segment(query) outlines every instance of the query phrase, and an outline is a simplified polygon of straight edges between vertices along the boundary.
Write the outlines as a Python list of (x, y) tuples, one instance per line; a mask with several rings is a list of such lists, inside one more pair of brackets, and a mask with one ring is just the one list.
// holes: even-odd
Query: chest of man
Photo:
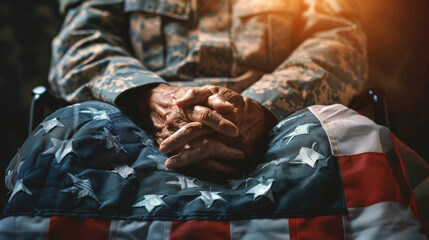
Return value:
[(300, 2), (296, 0), (173, 0), (125, 0), (124, 10), (129, 13), (129, 30), (130, 40), (134, 53), (145, 66), (168, 81), (178, 81), (177, 85), (184, 85), (188, 82), (194, 85), (211, 83), (239, 90), (244, 89), (265, 73), (271, 72), (286, 59), (293, 49), (294, 45), (294, 23), (298, 15)]

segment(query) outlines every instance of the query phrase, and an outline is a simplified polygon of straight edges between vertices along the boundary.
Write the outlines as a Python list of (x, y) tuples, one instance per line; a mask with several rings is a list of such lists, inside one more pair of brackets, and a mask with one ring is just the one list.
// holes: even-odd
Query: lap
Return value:
[[(258, 153), (241, 179), (231, 179), (221, 182), (198, 179), (165, 169), (164, 163), (168, 156), (159, 151), (149, 132), (139, 127), (116, 107), (102, 102), (90, 101), (66, 107), (54, 113), (38, 126), (27, 141), (27, 146), (22, 148), (12, 164), (8, 178), (10, 186), (14, 186), (19, 178), (27, 182), (38, 181), (50, 182), (58, 191), (54, 191), (57, 197), (70, 197), (70, 207), (85, 201), (97, 206), (106, 202), (120, 202), (126, 200), (120, 197), (126, 193), (135, 198), (167, 192), (177, 196), (175, 202), (182, 202), (182, 209), (168, 215), (177, 216), (185, 214), (189, 201), (185, 195), (181, 195), (183, 188), (197, 187), (190, 192), (197, 197), (202, 189), (209, 192), (213, 189), (231, 196), (249, 193), (246, 201), (272, 205), (269, 211), (274, 215), (278, 213), (289, 215), (302, 214), (309, 205), (313, 211), (340, 213), (345, 211), (337, 159), (332, 153), (329, 139), (320, 121), (310, 109), (304, 109), (283, 120), (272, 129), (259, 148)], [(87, 197), (66, 190), (74, 187), (79, 178), (98, 185)], [(227, 201), (228, 208), (241, 211), (237, 201)], [(101, 192), (112, 191), (112, 185), (119, 189), (102, 199), (98, 197)], [(271, 192), (285, 192), (277, 196)], [(330, 196), (320, 201), (322, 195)], [(180, 187), (169, 184), (165, 183), (177, 183)], [(40, 191), (44, 191), (43, 186), (38, 186)], [(206, 216), (212, 216), (209, 210)], [(140, 214), (137, 207), (135, 214)]]
[[(401, 202), (405, 190), (397, 187), (406, 181), (403, 175), (397, 174), (399, 164), (391, 164), (398, 159), (388, 155), (395, 152), (389, 131), (341, 105), (325, 106), (314, 106), (302, 110), (281, 121), (270, 131), (258, 150), (254, 160), (255, 165), (248, 169), (241, 179), (230, 179), (220, 184), (198, 179), (165, 169), (164, 164), (167, 156), (159, 151), (149, 132), (138, 126), (114, 106), (99, 102), (86, 102), (61, 109), (49, 117), (36, 129), (16, 155), (9, 168), (7, 179), (8, 186), (13, 190), (3, 216), (13, 215), (17, 212), (27, 215), (43, 212), (44, 215), (71, 215), (82, 214), (87, 217), (100, 217), (113, 219), (178, 220), (201, 219), (218, 220), (301, 217), (331, 215), (339, 216), (347, 214), (348, 209), (359, 206), (368, 206), (379, 202), (394, 201)], [(361, 188), (365, 190), (378, 191), (375, 198), (357, 195), (356, 182), (365, 186), (380, 186), (384, 188)], [(374, 178), (371, 174), (383, 170), (383, 179)], [(360, 167), (374, 168), (372, 172), (358, 169)], [(389, 199), (397, 195), (399, 199)]]

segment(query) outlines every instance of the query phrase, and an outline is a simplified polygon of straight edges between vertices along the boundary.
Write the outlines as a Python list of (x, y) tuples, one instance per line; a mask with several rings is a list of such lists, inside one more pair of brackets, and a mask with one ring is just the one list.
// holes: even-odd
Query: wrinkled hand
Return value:
[[(232, 112), (235, 108), (231, 103), (227, 102), (224, 96), (220, 94), (216, 95), (212, 95), (204, 102), (206, 106), (196, 105), (188, 105), (186, 109), (181, 108), (176, 103), (176, 99), (183, 98), (186, 93), (194, 91), (194, 88), (189, 87), (185, 88), (172, 87), (164, 84), (161, 84), (151, 89), (145, 90), (141, 95), (139, 102), (139, 109), (144, 119), (153, 126), (155, 139), (159, 144), (174, 134), (185, 135), (191, 133), (198, 132), (198, 136), (191, 139), (186, 143), (168, 152), (176, 155), (169, 159), (186, 159), (187, 165), (196, 165), (202, 169), (229, 174), (238, 171), (227, 164), (230, 161), (239, 161), (244, 159), (244, 153), (240, 150), (226, 145), (220, 141), (208, 136), (217, 133), (225, 136), (234, 137), (238, 135), (238, 128), (230, 121), (220, 115), (220, 113), (227, 114)], [(169, 164), (169, 160), (166, 161), (166, 168), (175, 168)], [(186, 99), (192, 96), (187, 95)]]
[[(223, 112), (227, 113), (233, 110), (233, 105), (219, 98), (212, 98), (210, 102), (212, 109), (202, 106), (193, 106), (186, 109), (186, 115), (183, 109), (175, 105), (175, 101), (180, 98), (192, 88), (188, 87), (173, 87), (163, 84), (161, 84), (153, 88), (146, 90), (141, 96), (139, 100), (139, 110), (143, 117), (152, 124), (154, 128), (156, 141), (160, 143), (179, 129), (192, 121), (198, 122), (209, 127), (206, 131), (209, 132), (218, 132), (232, 137), (238, 135), (238, 128), (230, 121), (222, 117), (218, 112)], [(191, 115), (191, 118), (186, 117)]]
[[(221, 115), (232, 122), (238, 127), (239, 131), (238, 136), (215, 134), (212, 139), (229, 146), (243, 151), (247, 157), (253, 153), (258, 143), (262, 137), (269, 129), (275, 125), (276, 121), (272, 115), (264, 108), (254, 101), (226, 88), (215, 86), (206, 86), (202, 87), (188, 89), (185, 95), (176, 101), (177, 106), (181, 107), (190, 120), (195, 121), (194, 112), (194, 106), (203, 105), (214, 109), (213, 99), (218, 99), (218, 101), (230, 102), (235, 107), (230, 111), (223, 111)], [(197, 123), (187, 123), (160, 144), (160, 151), (167, 153), (182, 149), (180, 153), (170, 158), (166, 162), (166, 167), (173, 169), (191, 165), (196, 163), (203, 158), (197, 157), (203, 155), (208, 151), (218, 147), (207, 140), (207, 127), (203, 125), (194, 125)], [(194, 147), (185, 149), (188, 144)]]

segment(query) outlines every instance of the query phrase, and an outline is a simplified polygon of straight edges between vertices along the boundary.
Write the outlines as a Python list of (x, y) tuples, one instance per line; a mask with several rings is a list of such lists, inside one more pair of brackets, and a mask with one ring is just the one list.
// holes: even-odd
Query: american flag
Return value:
[(94, 101), (73, 105), (57, 111), (40, 124), (19, 150), (7, 169), (6, 184), (11, 190), (8, 202), (1, 215), (0, 226), (0, 239), (230, 239), (427, 239), (429, 223), (429, 165), (395, 137), (387, 128), (375, 124), (365, 117), (341, 105), (314, 106), (301, 110), (285, 119), (270, 131), (268, 138), (268, 151), (256, 155), (259, 163), (244, 174), (242, 179), (230, 179), (215, 183), (165, 169), (164, 164), (167, 156), (161, 153), (148, 133), (139, 127), (114, 106)]

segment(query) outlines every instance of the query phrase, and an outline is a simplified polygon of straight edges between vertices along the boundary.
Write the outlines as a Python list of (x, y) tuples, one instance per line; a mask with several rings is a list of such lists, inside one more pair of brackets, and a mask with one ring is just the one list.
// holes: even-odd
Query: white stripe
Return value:
[(395, 202), (382, 202), (367, 207), (359, 208), (349, 208), (349, 219), (343, 218), (344, 225), (349, 225), (351, 228), (345, 228), (346, 232), (346, 239), (362, 240), (373, 239), (406, 239), (413, 240), (426, 239), (425, 234), (421, 231), (421, 227), (417, 220), (413, 216), (411, 212), (407, 207)]
[(328, 137), (331, 144), (332, 153), (334, 156), (351, 155), (370, 152), (385, 153), (392, 148), (390, 137), (390, 132), (386, 127), (378, 125), (369, 119), (344, 106), (339, 104), (326, 106), (318, 105), (309, 107), (309, 109), (320, 121)]
[(171, 222), (167, 221), (147, 221), (125, 220), (112, 220), (111, 222), (109, 234), (109, 240), (138, 240), (140, 239), (167, 240), (170, 238), (170, 234)]
[(35, 216), (13, 216), (11, 217), (7, 217), (0, 220), (0, 239), (5, 240), (13, 239), (14, 240), (23, 240), (46, 239), (47, 237), (48, 230), (49, 228), (50, 218), (47, 218)]
[(286, 240), (290, 239), (289, 234), (289, 226), (287, 217), (282, 219), (258, 219), (248, 220), (232, 221), (230, 222), (231, 240), (278, 240)]

